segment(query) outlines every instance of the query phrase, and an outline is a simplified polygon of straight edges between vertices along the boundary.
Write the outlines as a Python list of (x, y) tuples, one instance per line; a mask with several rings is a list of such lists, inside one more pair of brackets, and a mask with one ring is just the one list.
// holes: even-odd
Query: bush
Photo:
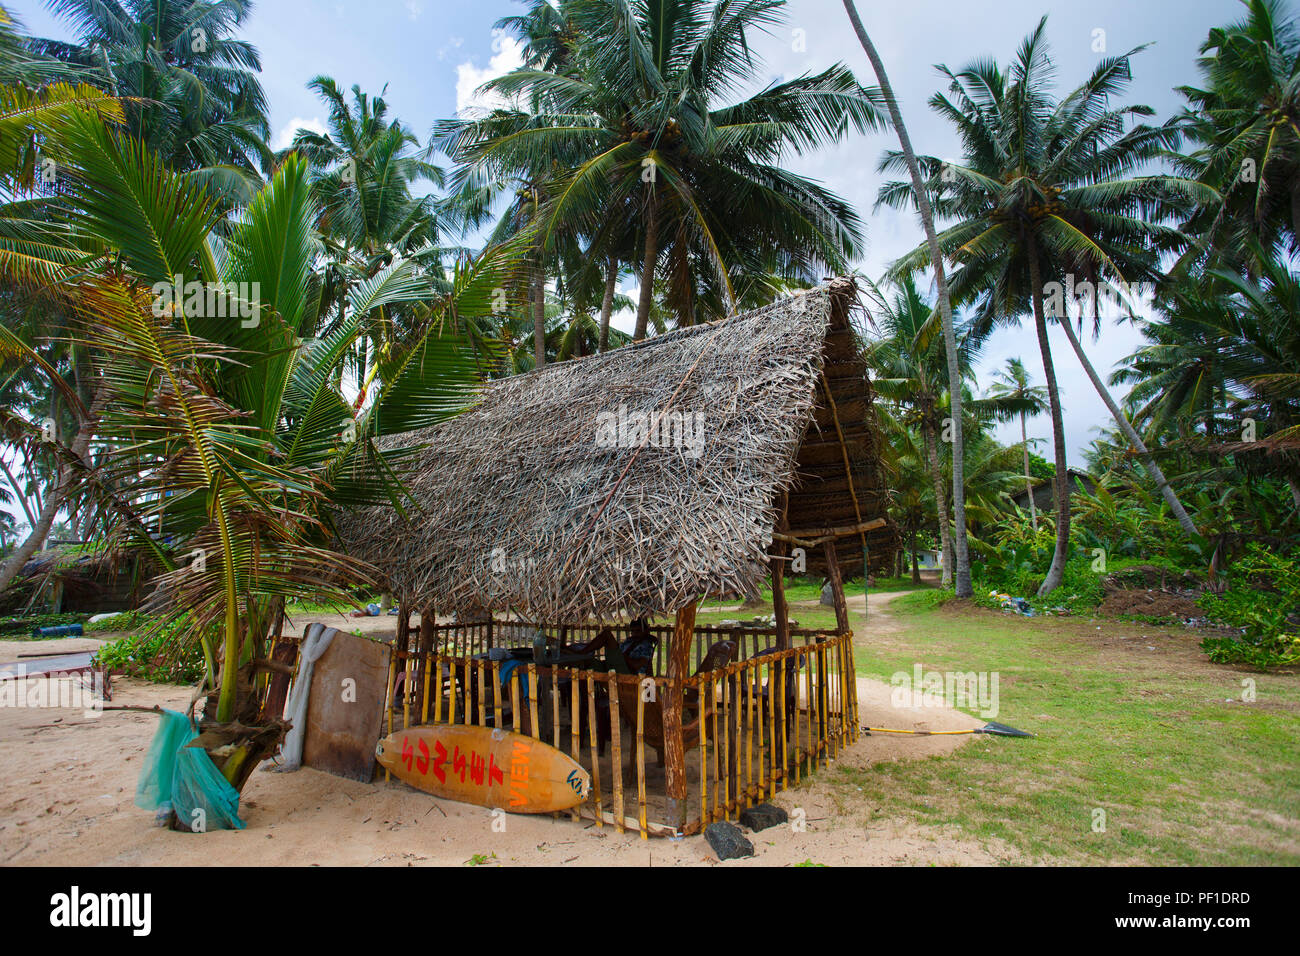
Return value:
[(1270, 552), (1258, 544), (1251, 544), (1244, 555), (1229, 569), (1227, 590), (1221, 595), (1206, 593), (1198, 602), (1212, 621), (1241, 631), (1240, 637), (1209, 637), (1200, 646), (1213, 662), (1228, 664), (1240, 663), (1262, 670), (1300, 663), (1300, 624), (1295, 620), (1300, 612), (1300, 564), (1295, 557)]
[(0, 617), (0, 636), (10, 639), (29, 637), (36, 628), (86, 622), (88, 615), (80, 613), (57, 613), (59, 614), (15, 615)]
[(101, 648), (95, 656), (98, 664), (118, 673), (157, 683), (172, 683), (193, 684), (204, 676), (205, 666), (201, 647), (196, 641), (179, 641), (178, 636), (183, 631), (181, 622), (174, 622), (169, 627), (149, 627), (131, 634)]

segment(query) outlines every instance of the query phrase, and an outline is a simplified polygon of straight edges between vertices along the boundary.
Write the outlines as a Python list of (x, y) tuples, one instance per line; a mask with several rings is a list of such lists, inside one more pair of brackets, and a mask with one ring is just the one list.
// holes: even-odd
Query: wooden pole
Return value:
[(619, 833), (625, 832), (625, 806), (623, 785), (624, 769), (622, 762), (621, 732), (618, 675), (611, 674), (607, 684), (609, 713), (611, 733), (611, 778), (613, 811)]
[(836, 617), (838, 634), (848, 633), (850, 627), (847, 607), (843, 590), (843, 584), (838, 564), (834, 541), (826, 541), (823, 546)]
[(667, 682), (664, 695), (663, 718), (668, 806), (667, 823), (679, 832), (685, 827), (687, 816), (687, 782), (685, 768), (685, 752), (682, 734), (683, 698), (683, 682), (686, 678), (697, 607), (694, 601), (677, 611), (668, 659)]
[(790, 641), (788, 607), (786, 599), (784, 584), (785, 553), (787, 549), (782, 542), (774, 542), (773, 547), (775, 554), (769, 561), (772, 578), (773, 600), (776, 634), (776, 645), (780, 650), (788, 649)]

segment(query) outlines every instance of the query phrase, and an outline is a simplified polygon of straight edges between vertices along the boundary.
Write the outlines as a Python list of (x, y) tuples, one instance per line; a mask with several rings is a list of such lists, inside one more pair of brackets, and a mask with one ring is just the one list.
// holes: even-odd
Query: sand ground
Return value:
[[(396, 782), (359, 783), (309, 769), (283, 774), (265, 767), (254, 774), (240, 802), (246, 830), (192, 835), (154, 827), (152, 814), (133, 805), (137, 776), (158, 721), (152, 714), (124, 711), (89, 715), (80, 709), (0, 707), (0, 863), (12, 865), (463, 865), (664, 865), (786, 866), (808, 861), (821, 864), (989, 865), (1016, 857), (1010, 848), (975, 841), (955, 829), (923, 827), (891, 818), (887, 807), (873, 808), (867, 795), (848, 794), (834, 764), (773, 801), (789, 810), (802, 809), (806, 830), (781, 825), (752, 835), (756, 856), (720, 865), (703, 837), (646, 840), (605, 827), (546, 816), (506, 815), (503, 833), (486, 809), (437, 799)], [(863, 725), (937, 730), (976, 727), (984, 722), (951, 709), (894, 706), (889, 685), (859, 677), (859, 712)], [(840, 753), (836, 763), (858, 768), (882, 761), (939, 757), (972, 739), (968, 736), (909, 737), (870, 735)], [(192, 692), (188, 688), (117, 679), (112, 703), (186, 709)], [(92, 649), (100, 642), (88, 638), (0, 643), (0, 662), (17, 660), (20, 653)], [(886, 610), (892, 594), (871, 594), (871, 622), (857, 640), (898, 628)], [(359, 619), (378, 627), (384, 619)]]

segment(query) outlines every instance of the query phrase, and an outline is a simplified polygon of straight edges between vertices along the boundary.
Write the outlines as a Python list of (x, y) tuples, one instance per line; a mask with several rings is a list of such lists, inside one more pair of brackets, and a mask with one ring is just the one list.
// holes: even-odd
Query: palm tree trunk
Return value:
[(973, 594), (966, 527), (964, 491), (964, 443), (960, 424), (962, 420), (961, 397), (962, 382), (959, 368), (949, 292), (931, 209), (916, 157), (910, 142), (897, 101), (880, 58), (862, 24), (852, 0), (843, 0), (844, 6), (859, 40), (874, 70), (908, 167), (934, 270), (946, 351), (952, 416), (956, 426), (953, 431), (953, 508), (955, 520), (954, 548), (956, 561), (955, 578), (957, 597), (968, 597)]
[(1067, 312), (1061, 323), (1073, 349), (1093, 385), (1129, 442), (1136, 448), (1146, 470), (1155, 482), (1158, 489), (1183, 529), (1190, 537), (1198, 534), (1196, 527), (1143, 442), (1110, 394), (1083, 350)]
[(919, 573), (916, 538), (916, 531), (914, 526), (911, 532), (911, 579), (913, 584), (921, 584), (921, 579)]
[(618, 260), (611, 257), (607, 266), (606, 283), (602, 302), (598, 346), (598, 353), (604, 353), (608, 348), (609, 328), (618, 275)]
[[(71, 465), (65, 464), (60, 469), (60, 476), (56, 485), (46, 497), (31, 532), (26, 539), (10, 556), (0, 568), (0, 592), (6, 589), (29, 559), (44, 544), (57, 514), (77, 480), (77, 472)], [(102, 386), (85, 419), (81, 424), (69, 451), (76, 460), (84, 462), (101, 413), (106, 394)]]
[(941, 587), (950, 587), (953, 581), (954, 555), (945, 488), (937, 450), (937, 444), (933, 426), (928, 420), (922, 423), (922, 430), (926, 447), (927, 461), (934, 487), (943, 558), (943, 566), (941, 570)]
[(1024, 473), (1029, 507), (1031, 514), (1031, 526), (1034, 532), (1037, 533), (1037, 522), (1036, 505), (1034, 499), (1032, 482), (1030, 470), (1030, 462), (1027, 441), (1027, 430), (1026, 417), (1023, 413), (1021, 417), (1022, 429), (1022, 443), (1024, 463)]
[(535, 367), (539, 369), (545, 366), (545, 280), (539, 269), (533, 292), (534, 346)]
[(653, 286), (655, 267), (658, 255), (657, 212), (657, 197), (652, 189), (647, 205), (646, 220), (646, 234), (639, 300), (633, 341), (641, 341), (646, 337), (649, 312), (653, 297)]
[(18, 484), (7, 464), (4, 460), (0, 458), (0, 467), (13, 491), (15, 497), (23, 511), (30, 526), (34, 528), (37, 523), (37, 517), (34, 513), (24, 491)]
[(1028, 241), (1029, 271), (1036, 331), (1045, 374), (1053, 432), (1053, 443), (1056, 474), (1053, 479), (1056, 503), (1056, 538), (1052, 561), (1044, 581), (1038, 591), (1038, 597), (1044, 597), (1060, 585), (1069, 554), (1070, 498), (1068, 467), (1060, 396), (1051, 354), (1043, 303), (1043, 293), (1036, 245), (1031, 234)]

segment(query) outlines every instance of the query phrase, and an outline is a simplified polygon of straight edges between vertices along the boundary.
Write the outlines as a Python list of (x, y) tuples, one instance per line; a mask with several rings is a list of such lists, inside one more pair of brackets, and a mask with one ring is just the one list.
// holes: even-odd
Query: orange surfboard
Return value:
[(396, 732), (377, 743), (376, 760), (401, 781), (439, 797), (519, 813), (539, 813), (569, 809), (584, 801), (590, 790), (590, 775), (575, 760), (546, 743), (511, 731), (466, 725), (427, 725)]

